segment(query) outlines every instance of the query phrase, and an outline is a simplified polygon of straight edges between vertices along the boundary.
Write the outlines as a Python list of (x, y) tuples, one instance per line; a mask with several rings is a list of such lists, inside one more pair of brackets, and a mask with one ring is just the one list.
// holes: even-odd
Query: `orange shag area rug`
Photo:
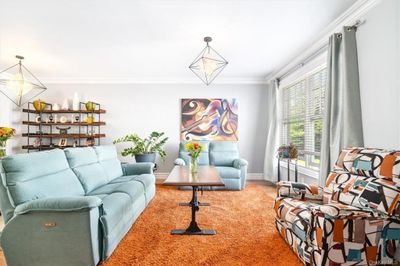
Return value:
[(211, 236), (188, 236), (170, 235), (171, 229), (187, 228), (191, 215), (190, 207), (179, 207), (177, 202), (188, 202), (191, 198), (191, 191), (180, 191), (175, 188), (157, 185), (157, 192), (154, 199), (134, 224), (112, 255), (102, 266), (121, 265), (247, 265), (303, 265), (290, 248), (284, 241), (275, 229), (274, 220), (273, 202), (275, 195), (275, 188), (260, 182), (249, 182), (244, 191), (204, 191), (203, 197), (199, 192), (199, 201), (208, 202), (212, 205), (201, 207), (197, 215), (197, 221), (202, 229), (217, 229), (217, 235)]

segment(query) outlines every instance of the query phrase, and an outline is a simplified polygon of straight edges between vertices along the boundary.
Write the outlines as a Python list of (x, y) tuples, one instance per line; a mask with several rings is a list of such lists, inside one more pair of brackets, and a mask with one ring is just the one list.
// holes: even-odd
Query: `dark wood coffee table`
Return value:
[(179, 206), (190, 206), (192, 213), (192, 218), (190, 224), (187, 229), (175, 229), (171, 231), (171, 234), (176, 235), (215, 235), (217, 231), (209, 229), (209, 230), (200, 229), (196, 221), (196, 212), (199, 211), (199, 206), (209, 206), (209, 203), (200, 203), (198, 200), (197, 193), (200, 187), (207, 186), (224, 186), (224, 182), (220, 177), (218, 172), (216, 168), (212, 166), (199, 166), (197, 174), (192, 174), (188, 166), (175, 166), (172, 171), (162, 185), (173, 186), (192, 186), (192, 200), (188, 203), (180, 203)]

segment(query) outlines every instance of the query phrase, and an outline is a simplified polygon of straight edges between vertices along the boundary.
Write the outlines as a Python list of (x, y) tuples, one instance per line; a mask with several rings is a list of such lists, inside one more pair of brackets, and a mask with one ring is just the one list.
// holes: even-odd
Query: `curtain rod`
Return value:
[[(320, 47), (314, 52), (310, 55), (304, 59), (298, 64), (297, 64), (291, 68), (283, 74), (280, 77), (276, 78), (278, 85), (278, 87), (281, 80), (282, 80), (291, 74), (304, 66), (309, 62), (320, 55), (326, 51), (327, 51), (329, 44), (327, 41), (325, 44), (324, 44)], [(352, 28), (356, 29), (361, 25), (365, 23), (365, 20), (358, 20), (349, 28)]]
[(278, 84), (279, 84), (281, 80), (282, 80), (291, 74), (304, 66), (309, 62), (320, 55), (324, 52), (327, 51), (329, 43), (326, 43), (319, 48), (313, 53), (307, 57), (301, 62), (298, 64), (297, 64), (291, 68), (279, 77), (277, 79)]

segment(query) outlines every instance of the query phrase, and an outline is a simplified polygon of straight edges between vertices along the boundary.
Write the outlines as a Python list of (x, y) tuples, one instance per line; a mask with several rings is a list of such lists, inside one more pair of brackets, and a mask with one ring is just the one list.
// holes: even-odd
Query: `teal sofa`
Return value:
[[(247, 176), (247, 170), (248, 162), (245, 160), (240, 158), (238, 141), (197, 141), (204, 146), (204, 149), (199, 156), (198, 161), (198, 165), (211, 165), (216, 167), (225, 184), (225, 187), (213, 187), (205, 188), (215, 190), (219, 189), (232, 190), (241, 190), (245, 188)], [(175, 161), (175, 165), (189, 165), (191, 159), (183, 146), (188, 142), (181, 142), (179, 149), (179, 157)], [(180, 187), (183, 189), (189, 189), (186, 187)]]
[(127, 232), (155, 195), (155, 178), (152, 163), (121, 164), (114, 146), (100, 146), (96, 147), (59, 149), (27, 154), (12, 155), (1, 160), (0, 205), (5, 224), (1, 237), (1, 245), (8, 265), (96, 265), (110, 256)]

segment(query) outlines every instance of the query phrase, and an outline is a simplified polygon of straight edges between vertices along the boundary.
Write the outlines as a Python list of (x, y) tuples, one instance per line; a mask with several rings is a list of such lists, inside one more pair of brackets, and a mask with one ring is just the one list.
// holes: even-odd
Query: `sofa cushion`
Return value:
[(239, 169), (233, 167), (221, 166), (216, 166), (217, 169), (219, 173), (221, 178), (226, 179), (240, 179), (240, 173), (241, 173)]
[(400, 178), (400, 151), (392, 151), (379, 149), (365, 148), (361, 148), (354, 147), (348, 148), (342, 150), (337, 161), (335, 165), (335, 169), (343, 170), (349, 172), (353, 174), (371, 177), (385, 178), (396, 179)]
[(68, 148), (64, 150), (70, 166), (79, 179), (83, 186), (86, 193), (88, 193), (93, 190), (103, 185), (108, 184), (109, 180), (103, 168), (98, 161), (96, 153), (93, 148), (89, 147), (83, 148)]
[(112, 183), (104, 185), (90, 192), (88, 195), (94, 196), (99, 195), (107, 194), (109, 195), (115, 193), (121, 193), (125, 194), (129, 196), (132, 202), (136, 201), (139, 197), (144, 195), (144, 187), (141, 182), (136, 181), (132, 180), (134, 181), (129, 181), (122, 183)]
[(154, 186), (155, 182), (155, 176), (152, 174), (144, 174), (140, 175), (136, 175), (124, 176), (117, 178), (110, 182), (111, 183), (121, 183), (129, 181), (137, 181), (141, 183), (142, 183), (145, 188), (146, 189), (152, 186)]
[(130, 207), (132, 204), (131, 198), (125, 193), (112, 193), (102, 198), (103, 203), (103, 207), (104, 213), (102, 217), (103, 227), (104, 227), (106, 236), (115, 229), (118, 228), (119, 223), (123, 222), (125, 217), (129, 216)]
[(334, 170), (328, 177), (324, 190), (324, 203), (339, 203), (359, 207), (364, 207), (373, 209), (384, 214), (400, 216), (400, 190), (397, 186), (397, 184), (390, 179), (360, 176), (338, 170)]
[(32, 200), (50, 197), (59, 197), (80, 196), (84, 195), (84, 190), (77, 177), (70, 168), (67, 160), (63, 151), (58, 149), (48, 151), (44, 151), (35, 153), (12, 155), (7, 157), (2, 160), (2, 164), (5, 178), (4, 184), (9, 190), (12, 200), (13, 206)]
[(128, 194), (116, 192), (102, 197), (104, 214), (100, 218), (104, 234), (103, 235), (103, 257), (104, 259), (109, 257), (115, 249), (118, 244), (130, 229), (132, 224), (144, 209), (146, 205), (145, 198), (143, 194), (134, 202), (132, 202), (130, 197)]
[[(200, 154), (198, 158), (198, 164), (201, 165), (208, 165), (210, 164), (209, 153), (209, 148), (210, 142), (208, 141), (204, 141), (198, 140), (200, 141), (195, 141), (201, 143), (204, 147), (203, 151)], [(189, 142), (182, 142), (180, 143), (179, 152), (179, 158), (183, 159), (185, 161), (186, 165), (189, 165), (191, 159), (189, 155), (188, 156), (188, 151), (186, 151), (184, 145)]]
[(287, 198), (277, 197), (275, 200), (274, 208), (277, 219), (283, 223), (284, 223), (285, 227), (289, 228), (295, 235), (297, 237), (303, 241), (307, 241), (307, 237), (306, 233), (310, 229), (311, 215), (311, 211), (313, 207), (318, 205), (313, 203), (296, 199), (291, 198)]
[(238, 142), (234, 141), (215, 141), (210, 143), (209, 151), (210, 155), (210, 163), (211, 165), (220, 166), (233, 166), (234, 164), (234, 160), (240, 158), (239, 153)]
[(91, 192), (90, 195), (100, 198), (103, 202), (103, 207), (104, 213), (100, 219), (103, 226), (106, 244), (107, 242), (105, 249), (107, 257), (113, 249), (110, 244), (123, 237), (123, 236), (129, 228), (132, 222), (132, 217), (136, 217), (138, 214), (135, 210), (135, 206), (139, 205), (143, 205), (143, 209), (145, 206), (144, 187), (140, 182), (134, 181), (128, 181), (121, 183), (107, 184)]
[(73, 168), (74, 173), (77, 175), (82, 184), (84, 188), (86, 193), (88, 193), (101, 186), (108, 183), (108, 179), (102, 167), (97, 163), (92, 163), (94, 164), (85, 165)]
[(106, 145), (104, 146), (95, 146), (94, 149), (97, 155), (98, 160), (100, 164), (103, 168), (107, 175), (109, 180), (112, 180), (123, 175), (123, 171), (122, 168), (121, 163), (118, 158), (117, 151), (114, 145)]

